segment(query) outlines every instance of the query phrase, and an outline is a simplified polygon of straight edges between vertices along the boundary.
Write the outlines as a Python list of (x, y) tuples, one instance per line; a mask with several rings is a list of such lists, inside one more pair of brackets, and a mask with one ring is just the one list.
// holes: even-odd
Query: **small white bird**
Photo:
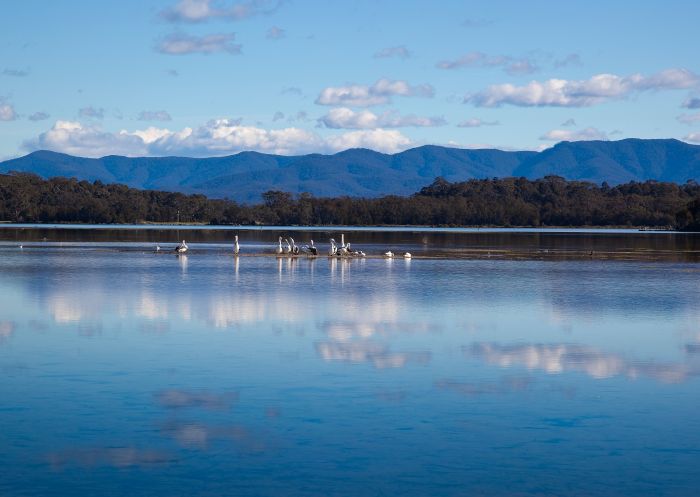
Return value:
[(282, 242), (282, 238), (281, 235), (278, 239), (278, 245), (275, 250), (275, 253), (279, 255), (283, 253)]
[(388, 251), (383, 254), (383, 256), (389, 258), (393, 258), (394, 256), (393, 252), (389, 251)]
[(183, 239), (181, 244), (178, 245), (175, 249), (176, 252), (179, 253), (185, 253), (188, 249), (188, 247), (184, 239)]
[(156, 253), (157, 252), (161, 250), (161, 247), (158, 245), (160, 244), (156, 244), (155, 249)]
[(412, 254), (409, 252), (405, 252), (403, 255), (404, 258), (406, 259), (410, 259), (412, 258)]
[(238, 235), (235, 235), (235, 239), (233, 249), (234, 255), (238, 255), (240, 250), (240, 248), (238, 240)]

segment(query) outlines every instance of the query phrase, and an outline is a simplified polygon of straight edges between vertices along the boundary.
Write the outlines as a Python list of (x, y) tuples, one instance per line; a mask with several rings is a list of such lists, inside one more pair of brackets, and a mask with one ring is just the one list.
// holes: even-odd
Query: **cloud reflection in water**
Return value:
[(404, 366), (410, 362), (424, 364), (430, 361), (431, 353), (427, 351), (417, 352), (391, 352), (387, 346), (378, 343), (362, 341), (358, 342), (345, 343), (341, 342), (320, 342), (316, 343), (316, 352), (326, 361), (338, 361), (356, 363), (371, 363), (376, 369), (393, 368), (399, 368)]
[(526, 344), (506, 345), (482, 342), (463, 347), (463, 352), (466, 356), (480, 358), (491, 364), (503, 367), (523, 366), (531, 370), (541, 370), (549, 374), (557, 374), (569, 371), (577, 371), (582, 372), (595, 379), (601, 379), (619, 376), (634, 378), (646, 376), (665, 383), (675, 383), (685, 381), (689, 376), (697, 375), (700, 371), (685, 363), (663, 363), (631, 361), (618, 354), (604, 352), (593, 347), (574, 344)]

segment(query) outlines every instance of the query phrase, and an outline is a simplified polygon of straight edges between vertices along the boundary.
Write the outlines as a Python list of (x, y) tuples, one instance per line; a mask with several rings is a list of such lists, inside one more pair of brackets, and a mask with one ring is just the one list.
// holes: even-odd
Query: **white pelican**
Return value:
[(331, 246), (330, 246), (328, 254), (330, 256), (334, 256), (337, 254), (338, 248), (337, 248), (335, 240), (332, 238), (331, 237), (330, 242)]
[(288, 239), (286, 237), (285, 240), (286, 245), (284, 248), (284, 253), (286, 254), (290, 254), (292, 251), (292, 247)]
[(412, 258), (412, 254), (409, 252), (405, 252), (403, 255), (404, 258), (406, 259), (410, 259)]
[(393, 258), (394, 256), (393, 252), (389, 251), (388, 251), (383, 254), (383, 256), (389, 258)]
[(234, 243), (233, 248), (234, 255), (238, 255), (240, 250), (240, 248), (238, 240), (238, 235), (235, 235), (235, 239)]
[(283, 253), (282, 242), (282, 238), (281, 235), (278, 239), (278, 245), (275, 250), (275, 253), (279, 255)]
[(318, 255), (318, 251), (314, 244), (314, 240), (310, 240), (310, 245), (308, 248), (309, 252), (313, 255), (315, 256)]
[(156, 244), (155, 249), (156, 253), (157, 252), (161, 250), (161, 247), (158, 245), (160, 244)]
[(291, 253), (294, 255), (299, 255), (300, 250), (299, 248), (295, 243), (294, 239), (290, 237), (289, 240), (291, 243)]
[(180, 243), (177, 247), (176, 245), (175, 251), (178, 253), (185, 253), (188, 249), (188, 247), (184, 239), (183, 239), (181, 245)]
[(349, 248), (349, 244), (346, 246), (344, 238), (344, 234), (341, 234), (341, 245), (337, 250), (338, 254), (341, 256), (347, 255), (348, 253)]

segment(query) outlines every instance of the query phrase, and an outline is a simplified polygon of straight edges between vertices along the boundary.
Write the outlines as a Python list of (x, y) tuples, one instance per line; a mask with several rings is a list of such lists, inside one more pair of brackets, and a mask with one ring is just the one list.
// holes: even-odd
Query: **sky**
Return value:
[(700, 15), (700, 2), (675, 0), (630, 2), (576, 1), (522, 1), (252, 0), (123, 0), (118, 2), (13, 0), (5, 2), (0, 37), (0, 160), (44, 149), (94, 158), (112, 154), (134, 156), (223, 156), (246, 150), (283, 154), (331, 153), (358, 146), (391, 153), (426, 144), (512, 150), (541, 150), (563, 140), (617, 140), (625, 138), (673, 138), (700, 145), (700, 37), (697, 26)]

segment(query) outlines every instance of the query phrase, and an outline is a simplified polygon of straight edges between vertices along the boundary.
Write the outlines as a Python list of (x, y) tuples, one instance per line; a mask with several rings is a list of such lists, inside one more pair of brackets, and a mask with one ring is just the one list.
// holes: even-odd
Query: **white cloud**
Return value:
[(520, 106), (546, 106), (579, 107), (591, 106), (613, 99), (622, 99), (635, 92), (661, 90), (690, 88), (696, 86), (700, 81), (697, 75), (685, 69), (670, 69), (648, 76), (639, 74), (623, 77), (612, 74), (602, 74), (596, 75), (587, 80), (574, 80), (552, 79), (541, 82), (533, 81), (523, 86), (517, 86), (510, 84), (493, 85), (481, 92), (465, 97), (465, 101), (481, 107), (496, 107), (505, 104)]
[(336, 135), (326, 138), (327, 150), (335, 152), (352, 148), (366, 148), (386, 153), (395, 153), (404, 150), (413, 146), (412, 141), (397, 130), (389, 130), (377, 129), (368, 131), (354, 131)]
[(88, 106), (80, 109), (78, 113), (80, 117), (95, 119), (104, 119), (104, 112), (105, 112), (103, 108), (96, 108), (92, 106)]
[(57, 121), (51, 129), (41, 134), (35, 139), (25, 144), (25, 148), (32, 150), (46, 149), (76, 155), (95, 157), (113, 154), (135, 156), (144, 155), (148, 152), (145, 144), (141, 138), (125, 133), (114, 133), (104, 132), (93, 126), (83, 126), (80, 122)]
[(485, 121), (481, 119), (477, 118), (473, 118), (460, 122), (456, 127), (468, 128), (472, 128), (485, 126), (489, 126), (500, 125), (499, 121)]
[(476, 51), (472, 51), (455, 60), (438, 62), (436, 66), (442, 69), (455, 69), (469, 67), (478, 67), (482, 68), (501, 67), (506, 73), (514, 75), (535, 73), (539, 68), (532, 60), (525, 58), (515, 58), (508, 56), (494, 56)]
[(4, 101), (4, 100), (0, 98), (0, 121), (13, 121), (17, 119), (17, 115), (13, 105)]
[(267, 30), (266, 37), (267, 39), (276, 40), (284, 38), (286, 36), (285, 31), (285, 30), (281, 28), (276, 26), (273, 26)]
[(554, 141), (558, 142), (561, 141), (571, 141), (594, 140), (608, 140), (608, 135), (604, 132), (592, 127), (588, 127), (580, 130), (566, 130), (556, 129), (549, 131), (540, 137), (541, 140)]
[(255, 16), (274, 12), (283, 2), (280, 0), (252, 0), (245, 2), (236, 2), (230, 5), (220, 4), (213, 5), (212, 0), (181, 0), (172, 7), (161, 12), (161, 16), (165, 19), (171, 22), (200, 23), (215, 19), (231, 20), (232, 21), (241, 20)]
[(202, 54), (227, 53), (233, 55), (237, 55), (241, 53), (242, 45), (234, 43), (235, 37), (235, 33), (221, 34), (213, 34), (200, 37), (181, 33), (173, 33), (162, 39), (156, 46), (156, 50), (161, 53), (171, 55)]
[(221, 156), (249, 150), (287, 155), (316, 152), (332, 153), (349, 148), (364, 147), (387, 153), (392, 153), (406, 149), (414, 144), (411, 140), (396, 130), (364, 130), (323, 137), (313, 132), (294, 127), (270, 130), (252, 126), (243, 126), (237, 121), (226, 119), (216, 119), (196, 128), (187, 127), (179, 131), (174, 131), (164, 128), (150, 127), (144, 130), (111, 132), (105, 131), (96, 126), (66, 121), (57, 121), (53, 127), (36, 138), (25, 143), (25, 148), (29, 150), (47, 149), (80, 156), (97, 157), (113, 154), (131, 156), (153, 156), (176, 155), (199, 156)]
[(353, 85), (337, 87), (328, 87), (322, 90), (315, 103), (322, 105), (339, 105), (364, 107), (391, 103), (391, 96), (420, 97), (430, 98), (434, 96), (434, 90), (431, 85), (425, 84), (413, 86), (402, 80), (396, 80), (380, 79), (371, 86), (363, 85)]
[(141, 111), (137, 119), (143, 121), (171, 121), (172, 119), (171, 115), (167, 111), (163, 110), (156, 111)]
[(684, 137), (684, 140), (689, 142), (696, 143), (700, 144), (700, 132), (695, 132), (689, 134)]
[(395, 111), (386, 111), (379, 115), (367, 110), (360, 111), (356, 112), (346, 107), (342, 107), (332, 109), (324, 116), (319, 119), (319, 123), (329, 128), (336, 129), (370, 129), (385, 128), (408, 127), (429, 127), (445, 125), (446, 123), (445, 119), (441, 117), (424, 117), (412, 115), (401, 116)]
[(412, 52), (404, 45), (399, 45), (401, 46), (387, 47), (382, 49), (376, 52), (374, 55), (375, 58), (396, 58), (407, 59), (412, 56)]

